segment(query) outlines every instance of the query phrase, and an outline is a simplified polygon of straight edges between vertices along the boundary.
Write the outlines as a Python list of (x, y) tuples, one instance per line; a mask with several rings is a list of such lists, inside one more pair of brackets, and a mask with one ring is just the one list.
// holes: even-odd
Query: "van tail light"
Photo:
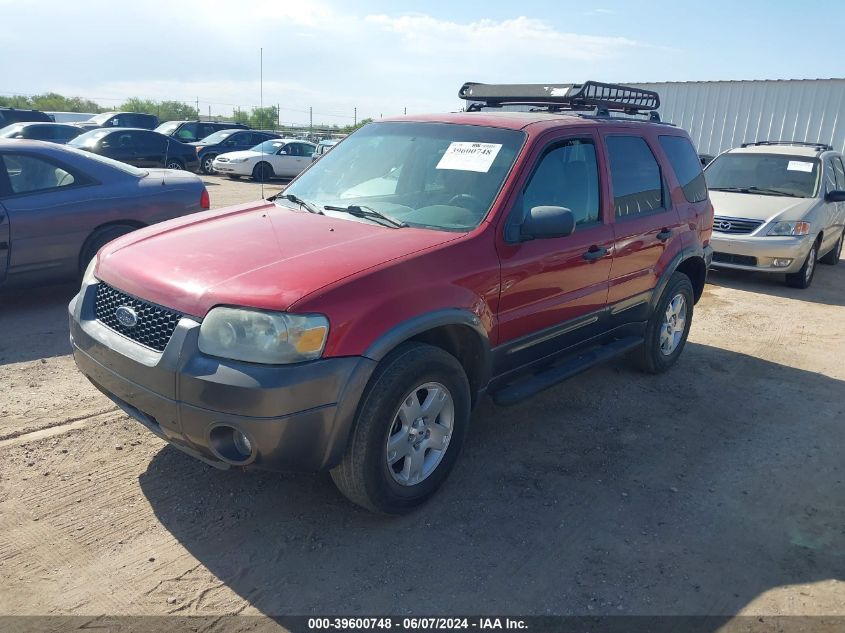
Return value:
[(210, 209), (210, 197), (208, 192), (206, 188), (204, 187), (201, 194), (200, 201), (200, 205), (202, 210), (206, 210)]

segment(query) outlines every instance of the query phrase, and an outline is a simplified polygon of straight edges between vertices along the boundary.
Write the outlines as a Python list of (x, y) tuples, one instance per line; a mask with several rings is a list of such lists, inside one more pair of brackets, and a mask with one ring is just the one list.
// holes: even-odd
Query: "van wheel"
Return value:
[(272, 168), (269, 164), (261, 162), (257, 164), (254, 168), (252, 174), (253, 180), (260, 182), (265, 182), (269, 181), (273, 174)]
[(647, 324), (644, 344), (637, 354), (637, 365), (645, 372), (655, 374), (664, 372), (676, 363), (686, 343), (692, 320), (694, 301), (693, 287), (689, 278), (684, 273), (674, 272), (670, 278)]
[(136, 228), (126, 225), (116, 225), (103, 228), (93, 233), (86, 241), (80, 254), (78, 275), (80, 281), (91, 261), (102, 247), (111, 241), (125, 234), (132, 232)]
[(456, 358), (439, 348), (421, 343), (403, 343), (379, 364), (366, 390), (357, 414), (347, 451), (341, 463), (331, 471), (332, 478), (342, 493), (353, 502), (370, 510), (391, 514), (405, 513), (426, 501), (443, 483), (456, 462), (467, 432), (470, 413), (470, 391), (466, 374)]
[(837, 265), (840, 259), (843, 246), (843, 240), (845, 240), (845, 230), (842, 231), (836, 244), (832, 250), (824, 256), (819, 259), (819, 262), (828, 265)]
[(785, 279), (787, 285), (795, 288), (806, 289), (811, 285), (816, 269), (818, 254), (819, 241), (817, 240), (813, 245), (802, 267), (798, 272), (786, 274)]

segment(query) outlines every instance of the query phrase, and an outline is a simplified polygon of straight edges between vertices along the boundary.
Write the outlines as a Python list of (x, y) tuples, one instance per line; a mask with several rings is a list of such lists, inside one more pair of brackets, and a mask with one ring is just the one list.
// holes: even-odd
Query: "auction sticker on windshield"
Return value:
[(502, 146), (502, 144), (469, 142), (452, 142), (447, 149), (436, 167), (438, 169), (460, 170), (487, 173)]
[(813, 168), (813, 163), (811, 162), (799, 161), (792, 160), (788, 161), (787, 170), (790, 171), (812, 172)]

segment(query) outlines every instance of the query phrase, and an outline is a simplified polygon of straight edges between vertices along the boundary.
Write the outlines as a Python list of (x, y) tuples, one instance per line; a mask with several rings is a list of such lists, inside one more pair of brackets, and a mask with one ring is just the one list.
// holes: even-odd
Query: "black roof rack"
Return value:
[(741, 147), (758, 146), (784, 145), (795, 146), (813, 147), (820, 151), (829, 151), (833, 149), (831, 145), (819, 142), (790, 141), (780, 140), (775, 141), (765, 140), (766, 141), (761, 141), (742, 143)]
[[(523, 105), (544, 106), (552, 110), (584, 110), (596, 108), (600, 115), (613, 111), (634, 115), (657, 110), (660, 105), (659, 94), (653, 91), (615, 84), (587, 81), (581, 84), (489, 84), (466, 82), (459, 91), (459, 98), (472, 102), (467, 107), (467, 111), (477, 111), (484, 107), (500, 107), (504, 105)], [(657, 118), (652, 115), (651, 120)]]

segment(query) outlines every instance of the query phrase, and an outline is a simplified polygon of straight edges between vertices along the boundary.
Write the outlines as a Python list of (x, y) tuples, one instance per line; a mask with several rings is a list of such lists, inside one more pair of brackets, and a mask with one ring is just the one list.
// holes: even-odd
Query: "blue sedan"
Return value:
[(135, 229), (210, 208), (209, 196), (204, 184), (197, 176), (183, 171), (160, 169), (141, 169), (94, 154), (51, 143), (25, 140), (0, 140), (0, 287), (22, 286), (71, 281), (81, 275), (97, 251), (108, 242)]

